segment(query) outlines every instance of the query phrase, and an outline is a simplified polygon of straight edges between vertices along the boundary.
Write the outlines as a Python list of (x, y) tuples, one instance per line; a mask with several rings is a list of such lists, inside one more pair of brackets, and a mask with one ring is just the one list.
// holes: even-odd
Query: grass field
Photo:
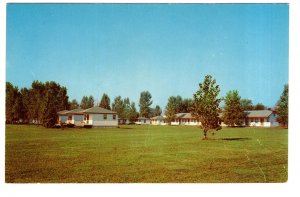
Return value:
[(209, 136), (212, 140), (202, 140), (202, 132), (198, 127), (184, 126), (123, 126), (119, 128), (93, 129), (46, 129), (41, 127), (22, 125), (6, 125), (6, 147), (5, 166), (6, 182), (11, 183), (54, 183), (68, 182), (83, 183), (106, 183), (110, 182), (119, 183), (150, 183), (163, 183), (170, 182), (174, 183), (241, 182), (287, 182), (288, 160), (288, 130), (278, 128), (224, 128), (213, 136)]

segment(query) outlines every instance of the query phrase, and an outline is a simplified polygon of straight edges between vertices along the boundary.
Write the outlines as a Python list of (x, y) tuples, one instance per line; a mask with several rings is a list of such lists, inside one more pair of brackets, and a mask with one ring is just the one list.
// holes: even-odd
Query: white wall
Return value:
[(135, 124), (142, 125), (146, 124), (150, 124), (151, 122), (148, 118), (146, 121), (142, 120), (137, 120), (139, 121), (135, 122)]
[(88, 123), (96, 127), (117, 127), (118, 125), (118, 115), (115, 115), (115, 119), (113, 119), (113, 114), (107, 114), (107, 119), (104, 119), (104, 114), (89, 114), (89, 119)]
[(165, 121), (161, 120), (151, 120), (151, 124), (154, 125), (167, 125), (167, 123)]

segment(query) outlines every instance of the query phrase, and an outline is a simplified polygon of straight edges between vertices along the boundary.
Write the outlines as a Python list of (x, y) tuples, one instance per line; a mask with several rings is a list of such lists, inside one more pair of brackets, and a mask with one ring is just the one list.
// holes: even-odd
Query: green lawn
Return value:
[(213, 136), (209, 136), (212, 140), (202, 140), (202, 132), (199, 128), (190, 126), (121, 126), (121, 128), (91, 129), (48, 129), (34, 126), (6, 125), (6, 147), (5, 166), (6, 182), (13, 183), (34, 183), (38, 182), (45, 183), (75, 182), (80, 183), (105, 183), (109, 182), (118, 183), (128, 182), (147, 183), (163, 183), (170, 182), (174, 183), (239, 182), (286, 182), (288, 167), (288, 130), (278, 128), (224, 128)]

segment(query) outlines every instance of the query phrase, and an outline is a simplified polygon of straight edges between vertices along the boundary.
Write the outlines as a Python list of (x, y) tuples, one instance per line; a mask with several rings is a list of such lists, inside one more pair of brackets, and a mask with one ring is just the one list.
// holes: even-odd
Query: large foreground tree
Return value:
[(219, 115), (220, 109), (219, 105), (221, 101), (221, 100), (218, 96), (220, 92), (220, 90), (219, 85), (216, 84), (216, 80), (211, 77), (213, 76), (207, 75), (204, 80), (203, 83), (199, 83), (199, 89), (193, 96), (193, 103), (191, 107), (191, 112), (194, 117), (196, 117), (197, 120), (201, 122), (201, 127), (203, 130), (204, 138), (202, 139), (207, 139), (207, 132), (213, 130), (219, 130), (221, 129), (220, 124), (220, 120)]
[(241, 98), (237, 90), (232, 90), (234, 91), (229, 91), (226, 95), (224, 100), (225, 102), (225, 104), (223, 114), (223, 119), (225, 124), (229, 126), (241, 126), (243, 123), (243, 119), (245, 116), (244, 114), (243, 107), (241, 104)]
[(277, 103), (277, 120), (282, 126), (287, 127), (288, 127), (288, 85), (285, 85), (281, 96), (278, 102)]

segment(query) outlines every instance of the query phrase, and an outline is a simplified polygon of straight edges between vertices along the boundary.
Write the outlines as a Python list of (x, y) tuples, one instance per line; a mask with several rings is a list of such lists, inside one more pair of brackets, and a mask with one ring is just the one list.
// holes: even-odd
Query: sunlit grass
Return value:
[(199, 128), (190, 126), (121, 126), (121, 128), (75, 129), (46, 129), (41, 127), (22, 125), (6, 125), (6, 154), (5, 159), (6, 182), (57, 182), (70, 182), (95, 183), (112, 182), (116, 183), (131, 182), (145, 183), (154, 182), (162, 183), (169, 182), (191, 183), (220, 182), (285, 182), (287, 179), (288, 130), (278, 128), (224, 128), (213, 136), (209, 136), (211, 140), (202, 140), (202, 133)]

